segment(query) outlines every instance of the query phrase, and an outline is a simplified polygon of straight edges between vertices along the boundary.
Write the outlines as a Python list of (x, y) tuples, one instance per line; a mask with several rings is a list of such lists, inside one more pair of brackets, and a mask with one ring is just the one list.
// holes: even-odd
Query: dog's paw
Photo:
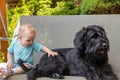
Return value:
[(63, 79), (65, 78), (61, 75), (57, 73), (53, 73), (55, 74), (52, 74), (51, 78), (58, 79)]

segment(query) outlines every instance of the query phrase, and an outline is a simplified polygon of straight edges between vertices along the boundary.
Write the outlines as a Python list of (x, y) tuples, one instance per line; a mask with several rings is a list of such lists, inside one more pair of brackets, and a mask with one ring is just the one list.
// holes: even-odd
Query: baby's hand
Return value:
[(7, 67), (9, 68), (13, 68), (14, 64), (13, 63), (7, 62)]
[(14, 66), (14, 64), (9, 62), (7, 62), (7, 70), (10, 71), (11, 71), (11, 70)]
[(54, 56), (58, 55), (58, 53), (53, 51), (51, 51), (48, 53), (48, 57), (53, 56)]

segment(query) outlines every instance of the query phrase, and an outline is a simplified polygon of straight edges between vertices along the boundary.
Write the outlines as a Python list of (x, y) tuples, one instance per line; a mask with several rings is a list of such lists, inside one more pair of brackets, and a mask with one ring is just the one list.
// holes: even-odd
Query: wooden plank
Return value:
[[(0, 10), (5, 23), (5, 25), (7, 25), (6, 12), (6, 0), (0, 0)], [(4, 53), (5, 57), (4, 61), (8, 60), (6, 58), (7, 53), (8, 41), (5, 41), (1, 40), (0, 43), (0, 53), (1, 51), (0, 55), (2, 53)], [(0, 37), (6, 37), (5, 31), (3, 27), (3, 25), (1, 19), (0, 20)]]

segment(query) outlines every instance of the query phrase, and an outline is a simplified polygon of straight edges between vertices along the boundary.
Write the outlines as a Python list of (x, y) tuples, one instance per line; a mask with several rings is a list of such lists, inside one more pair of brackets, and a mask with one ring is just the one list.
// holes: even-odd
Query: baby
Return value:
[(51, 56), (55, 56), (59, 53), (50, 50), (50, 49), (44, 46), (43, 45), (36, 42), (34, 40), (36, 36), (36, 34), (35, 30), (32, 26), (31, 24), (23, 24), (25, 25), (21, 25), (19, 30), (18, 37), (16, 40), (12, 40), (12, 41), (9, 47), (8, 48), (7, 59), (7, 63), (1, 63), (0, 66), (0, 76), (1, 74), (2, 78), (5, 78), (13, 74), (18, 74), (26, 72), (18, 65), (17, 61), (20, 59), (22, 59), (24, 61), (24, 65), (28, 68), (31, 69), (29, 68), (33, 67), (33, 58), (34, 52), (35, 50), (38, 54), (41, 50), (42, 51), (46, 53), (48, 53), (48, 57)]

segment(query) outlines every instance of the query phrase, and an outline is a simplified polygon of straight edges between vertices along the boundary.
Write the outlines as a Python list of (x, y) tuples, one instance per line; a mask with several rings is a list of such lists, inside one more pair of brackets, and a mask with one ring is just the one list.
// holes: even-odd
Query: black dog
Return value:
[(108, 62), (108, 56), (109, 46), (109, 41), (106, 35), (106, 33), (104, 29), (102, 27), (94, 25), (92, 25), (85, 28), (85, 27), (77, 33), (74, 39), (74, 43), (75, 47), (73, 48), (58, 49), (54, 49), (54, 51), (56, 51), (60, 54), (57, 56), (51, 57), (47, 57), (47, 54), (44, 55), (41, 59), (39, 63), (40, 64), (37, 64), (35, 68), (31, 69), (28, 73), (28, 80), (35, 80), (36, 77), (44, 77), (61, 78), (65, 78), (62, 76), (66, 75), (75, 76), (80, 76), (84, 77), (88, 80), (118, 80), (117, 76), (114, 74), (112, 69)]

